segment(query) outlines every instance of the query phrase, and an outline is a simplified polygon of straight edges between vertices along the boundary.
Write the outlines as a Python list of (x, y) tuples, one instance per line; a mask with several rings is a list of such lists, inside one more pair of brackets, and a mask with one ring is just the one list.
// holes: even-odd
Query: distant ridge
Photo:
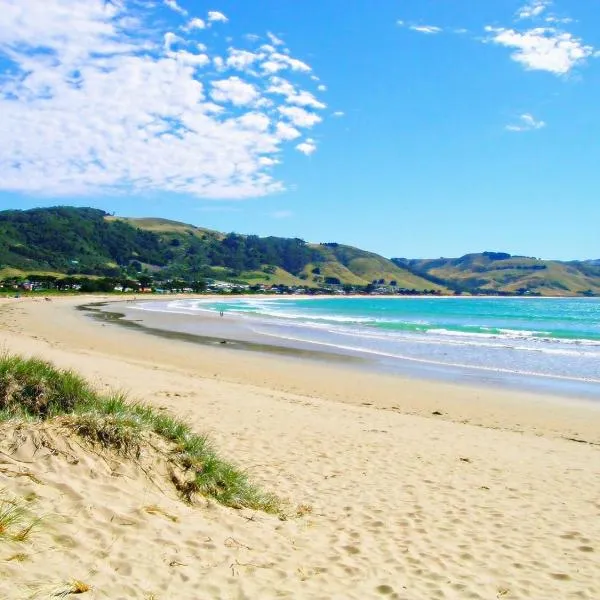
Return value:
[(565, 262), (512, 255), (500, 252), (485, 252), (465, 255), (459, 258), (420, 259), (393, 258), (395, 264), (404, 266), (416, 274), (429, 279), (454, 290), (458, 293), (559, 296), (589, 296), (600, 295), (600, 260), (576, 261)]
[(263, 237), (220, 232), (163, 218), (131, 218), (115, 216), (98, 209), (61, 206), (26, 210), (0, 211), (0, 279), (30, 274), (63, 275), (83, 275), (153, 281), (178, 280), (191, 283), (207, 279), (220, 279), (256, 286), (278, 285), (314, 288), (343, 288), (347, 291), (400, 291), (407, 293), (590, 296), (600, 295), (600, 259), (567, 262), (542, 260), (499, 252), (486, 252), (455, 258), (421, 259), (394, 258), (390, 260), (374, 253), (334, 242), (311, 244), (297, 238)]

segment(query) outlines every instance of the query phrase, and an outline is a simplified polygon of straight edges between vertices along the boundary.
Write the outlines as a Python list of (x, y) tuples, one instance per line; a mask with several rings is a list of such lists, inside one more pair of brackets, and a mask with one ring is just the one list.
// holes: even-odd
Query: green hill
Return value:
[(600, 295), (600, 264), (596, 261), (580, 261), (564, 262), (525, 257), (496, 252), (485, 252), (478, 254), (469, 254), (459, 258), (419, 259), (392, 259), (394, 263), (404, 266), (420, 276), (429, 278), (458, 292), (482, 294), (489, 293), (539, 295), (547, 296)]
[(366, 286), (376, 281), (420, 291), (443, 288), (376, 254), (337, 244), (314, 245), (297, 238), (261, 237), (253, 235), (227, 234), (167, 219), (115, 217), (97, 209), (65, 207), (54, 207), (22, 211), (0, 211), (0, 272), (14, 277), (18, 273), (85, 275), (104, 277), (152, 278), (156, 281), (177, 280), (192, 282), (207, 278), (224, 279), (255, 284), (321, 287), (332, 284)]
[(386, 284), (392, 283), (400, 288), (421, 290), (428, 289), (444, 291), (446, 286), (437, 284), (413, 273), (401, 265), (396, 265), (391, 261), (379, 255), (353, 247), (334, 243), (310, 245), (320, 256), (317, 266), (321, 272), (321, 276), (337, 278), (354, 285), (367, 285), (373, 282), (382, 280)]
[(274, 285), (319, 287), (350, 286), (375, 290), (382, 287), (419, 292), (489, 294), (561, 295), (566, 296), (600, 295), (600, 260), (564, 262), (543, 260), (495, 252), (469, 254), (459, 258), (421, 259), (387, 259), (371, 252), (336, 243), (311, 244), (297, 238), (263, 237), (220, 232), (167, 219), (116, 217), (98, 209), (66, 207), (0, 211), (0, 280), (34, 273), (51, 279), (62, 275), (147, 281), (192, 283), (212, 279), (267, 286)]

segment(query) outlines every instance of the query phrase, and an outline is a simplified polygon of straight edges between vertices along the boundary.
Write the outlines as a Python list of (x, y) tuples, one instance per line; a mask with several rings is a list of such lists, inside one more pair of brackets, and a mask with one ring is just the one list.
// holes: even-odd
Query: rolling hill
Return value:
[(600, 260), (563, 262), (492, 252), (469, 254), (459, 258), (419, 259), (394, 258), (390, 260), (374, 253), (338, 243), (309, 243), (297, 238), (266, 237), (226, 233), (166, 219), (116, 217), (98, 209), (63, 207), (0, 211), (0, 280), (31, 274), (54, 276), (66, 275), (105, 278), (125, 278), (158, 282), (165, 281), (196, 282), (211, 278), (255, 285), (278, 285), (320, 288), (338, 285), (372, 290), (380, 285), (417, 292), (561, 296), (600, 296)]
[(196, 281), (207, 278), (224, 279), (255, 284), (320, 287), (337, 284), (341, 285), (366, 286), (377, 282), (417, 291), (432, 290), (443, 292), (445, 288), (417, 275), (381, 256), (355, 248), (334, 244), (308, 244), (299, 238), (260, 237), (253, 235), (227, 234), (167, 219), (115, 217), (95, 208), (52, 207), (22, 211), (0, 211), (0, 272), (4, 277), (35, 273), (137, 278), (141, 275), (159, 281), (169, 280)]
[(469, 254), (459, 258), (419, 259), (391, 259), (396, 264), (404, 266), (420, 276), (429, 278), (458, 292), (483, 294), (487, 293), (520, 294), (549, 296), (600, 295), (600, 261), (581, 261), (563, 262), (518, 256), (497, 252), (484, 252), (477, 254)]

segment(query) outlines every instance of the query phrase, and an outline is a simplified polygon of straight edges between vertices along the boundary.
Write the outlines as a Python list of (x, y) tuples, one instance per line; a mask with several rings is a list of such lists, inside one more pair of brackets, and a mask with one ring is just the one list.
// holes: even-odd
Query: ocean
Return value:
[(242, 298), (178, 300), (140, 303), (134, 307), (148, 311), (187, 314), (191, 332), (195, 315), (223, 311), (226, 318), (238, 317), (247, 331), (276, 345), (294, 346), (363, 357), (375, 362), (383, 369), (424, 376), (515, 384), (600, 398), (600, 299), (421, 297), (298, 298), (294, 297), (268, 298), (254, 296)]

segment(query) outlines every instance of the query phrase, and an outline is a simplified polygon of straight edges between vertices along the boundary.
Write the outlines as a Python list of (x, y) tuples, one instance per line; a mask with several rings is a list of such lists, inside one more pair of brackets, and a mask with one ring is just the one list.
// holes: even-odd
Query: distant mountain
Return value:
[(600, 261), (577, 261), (565, 262), (510, 255), (502, 252), (485, 252), (477, 254), (469, 254), (459, 258), (419, 259), (408, 259), (396, 258), (391, 261), (408, 269), (415, 274), (429, 279), (460, 293), (489, 294), (520, 294), (548, 296), (552, 295), (565, 296), (600, 295)]
[(445, 288), (417, 275), (381, 256), (355, 248), (334, 244), (309, 244), (298, 238), (261, 237), (231, 233), (227, 234), (166, 219), (114, 217), (103, 211), (89, 208), (55, 207), (20, 211), (0, 211), (0, 278), (31, 273), (86, 275), (109, 277), (152, 278), (156, 281), (174, 279), (192, 282), (207, 278), (227, 279), (252, 284), (276, 284), (321, 287), (332, 285), (372, 286), (385, 284), (416, 291), (432, 290), (444, 292)]

